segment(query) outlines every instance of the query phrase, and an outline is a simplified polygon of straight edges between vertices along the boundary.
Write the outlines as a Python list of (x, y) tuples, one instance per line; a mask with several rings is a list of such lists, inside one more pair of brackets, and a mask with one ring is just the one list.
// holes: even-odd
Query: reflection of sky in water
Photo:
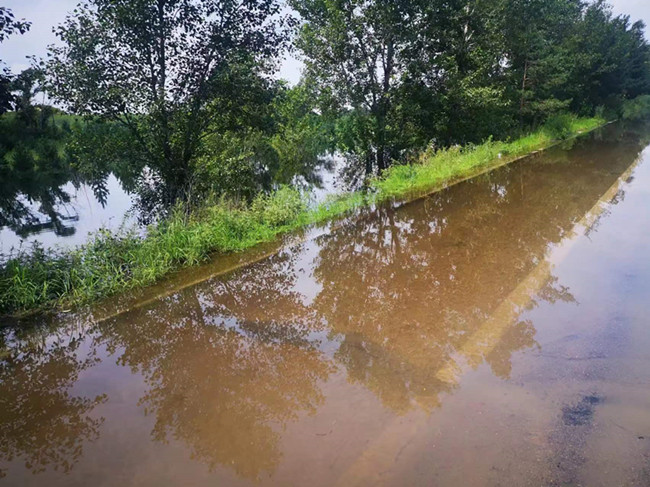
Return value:
[[(0, 254), (9, 254), (13, 248), (29, 246), (33, 242), (39, 241), (45, 247), (51, 247), (55, 246), (68, 247), (79, 245), (86, 241), (89, 232), (94, 232), (101, 228), (118, 229), (123, 222), (132, 204), (132, 200), (123, 189), (115, 176), (111, 175), (107, 181), (108, 196), (106, 205), (103, 207), (95, 197), (91, 188), (85, 185), (80, 186), (77, 190), (71, 182), (64, 186), (64, 190), (72, 197), (70, 203), (57, 207), (57, 211), (67, 218), (75, 219), (62, 221), (64, 226), (72, 227), (76, 230), (70, 235), (61, 236), (56, 234), (53, 228), (45, 228), (39, 232), (31, 234), (23, 239), (17, 235), (9, 228), (0, 228)], [(44, 224), (48, 221), (47, 217), (39, 214)], [(33, 205), (33, 209), (38, 210), (38, 205)]]
[[(95, 232), (101, 228), (117, 230), (125, 221), (127, 225), (135, 223), (131, 215), (127, 215), (132, 206), (132, 199), (122, 188), (115, 175), (110, 175), (107, 181), (108, 195), (106, 205), (102, 206), (95, 197), (91, 188), (84, 184), (77, 190), (70, 182), (62, 188), (72, 197), (70, 203), (56, 207), (63, 218), (62, 223), (64, 227), (71, 227), (75, 230), (68, 235), (57, 235), (53, 226), (43, 228), (22, 238), (7, 227), (0, 228), (0, 255), (7, 255), (14, 249), (27, 247), (38, 240), (45, 248), (57, 246), (68, 248), (80, 245), (87, 241), (88, 233)], [(340, 169), (344, 161), (340, 156), (329, 156), (327, 160), (332, 162), (318, 169), (317, 174), (321, 181), (311, 192), (313, 205), (323, 201), (328, 195), (342, 190), (339, 175)], [(44, 225), (49, 222), (49, 217), (38, 212), (38, 204), (31, 204), (30, 207)]]
[(325, 163), (316, 172), (316, 177), (320, 178), (320, 184), (313, 187), (311, 192), (312, 204), (315, 206), (324, 201), (328, 195), (341, 192), (346, 189), (340, 177), (340, 173), (345, 163), (344, 158), (340, 155), (336, 154), (325, 157)]

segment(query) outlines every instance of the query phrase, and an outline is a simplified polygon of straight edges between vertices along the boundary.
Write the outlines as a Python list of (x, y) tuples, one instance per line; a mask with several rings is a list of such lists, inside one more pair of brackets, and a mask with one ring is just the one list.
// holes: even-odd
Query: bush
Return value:
[(638, 121), (650, 118), (650, 95), (642, 95), (634, 99), (623, 102), (622, 117), (623, 119), (633, 121)]
[(547, 120), (544, 126), (545, 131), (554, 139), (560, 140), (564, 140), (572, 135), (574, 118), (571, 114), (563, 113), (551, 117)]
[(252, 210), (258, 217), (261, 222), (272, 227), (280, 227), (285, 226), (296, 220), (299, 214), (305, 210), (307, 205), (305, 199), (301, 193), (294, 188), (288, 187), (283, 187), (278, 190), (269, 194), (260, 194), (254, 201), (252, 205)]

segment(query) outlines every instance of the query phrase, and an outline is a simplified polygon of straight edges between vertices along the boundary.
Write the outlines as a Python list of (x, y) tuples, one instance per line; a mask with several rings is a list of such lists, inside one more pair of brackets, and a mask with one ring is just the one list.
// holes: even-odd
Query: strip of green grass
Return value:
[[(447, 149), (423, 154), (418, 162), (393, 167), (371, 182), (371, 191), (349, 193), (331, 198), (314, 208), (309, 208), (305, 196), (291, 188), (283, 188), (270, 195), (261, 196), (248, 207), (221, 201), (213, 203), (189, 217), (179, 211), (166, 221), (148, 229), (145, 239), (129, 231), (113, 234), (104, 230), (94, 234), (86, 244), (72, 251), (46, 250), (37, 247), (15, 256), (0, 269), (0, 313), (10, 314), (83, 304), (111, 295), (152, 284), (174, 270), (198, 264), (214, 254), (240, 251), (273, 239), (279, 234), (331, 219), (358, 208), (393, 198), (407, 198), (431, 191), (551, 145), (555, 142), (548, 130), (543, 129), (509, 143), (489, 141), (477, 146)], [(582, 119), (571, 118), (562, 136), (573, 135), (596, 128), (605, 122), (599, 118)]]
[[(406, 195), (417, 195), (462, 179), (477, 173), (486, 168), (492, 168), (506, 163), (535, 151), (552, 145), (555, 140), (546, 129), (541, 129), (526, 136), (510, 142), (488, 141), (480, 145), (465, 148), (454, 147), (422, 155), (420, 164), (394, 166), (388, 170), (384, 177), (373, 182), (373, 186), (378, 190), (380, 200), (390, 197), (402, 197)], [(585, 119), (572, 118), (568, 121), (569, 125), (565, 130), (565, 137), (591, 130), (603, 124), (603, 120), (595, 118)]]

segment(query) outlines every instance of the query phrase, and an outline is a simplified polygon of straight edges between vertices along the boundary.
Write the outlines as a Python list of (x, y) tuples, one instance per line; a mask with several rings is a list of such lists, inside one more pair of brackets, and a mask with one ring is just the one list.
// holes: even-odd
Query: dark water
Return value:
[[(233, 272), (201, 281), (206, 270), (194, 269), (176, 278), (176, 283), (200, 281), (95, 324), (86, 314), (64, 316), (34, 329), (4, 329), (0, 347), (0, 485), (131, 486), (277, 485), (282, 486), (522, 486), (527, 485), (650, 486), (650, 150), (644, 151), (650, 130), (628, 131), (612, 126), (595, 137), (581, 139), (572, 149), (554, 149), (399, 208), (380, 208), (335, 224), (330, 232), (282, 247), (278, 253)], [(111, 315), (110, 302), (100, 312)]]

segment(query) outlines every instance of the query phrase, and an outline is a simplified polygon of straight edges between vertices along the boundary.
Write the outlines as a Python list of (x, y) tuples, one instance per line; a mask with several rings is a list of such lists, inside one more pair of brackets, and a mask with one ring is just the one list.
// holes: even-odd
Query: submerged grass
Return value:
[[(163, 223), (149, 228), (144, 238), (132, 231), (111, 232), (104, 230), (93, 235), (85, 245), (71, 251), (45, 250), (37, 246), (14, 255), (0, 270), (0, 313), (7, 314), (84, 304), (107, 296), (152, 284), (174, 270), (200, 263), (212, 254), (240, 251), (273, 239), (279, 234), (331, 219), (358, 208), (393, 198), (405, 198), (431, 191), (550, 145), (559, 137), (548, 126), (522, 138), (508, 142), (488, 141), (480, 145), (426, 152), (412, 164), (395, 166), (371, 182), (371, 191), (343, 194), (328, 199), (314, 208), (309, 208), (306, 196), (293, 188), (285, 187), (269, 195), (261, 195), (249, 206), (238, 205), (223, 200), (211, 203), (189, 217), (179, 210)], [(582, 119), (570, 118), (561, 138), (596, 128), (605, 122), (600, 118)]]

